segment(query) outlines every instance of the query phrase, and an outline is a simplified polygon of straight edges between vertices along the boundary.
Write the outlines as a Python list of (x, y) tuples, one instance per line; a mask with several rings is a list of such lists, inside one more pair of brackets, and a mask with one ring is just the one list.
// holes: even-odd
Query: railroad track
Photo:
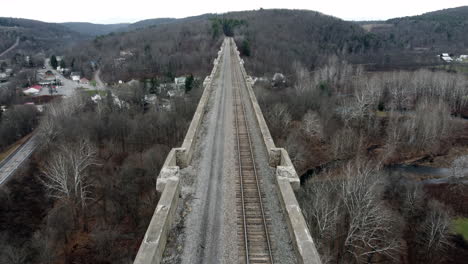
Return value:
[[(243, 85), (239, 65), (231, 58), (231, 70), (233, 71), (233, 85), (235, 122), (235, 126), (237, 143), (238, 165), (238, 181), (239, 188), (236, 193), (237, 203), (238, 218), (239, 256), (240, 263), (274, 263), (269, 231), (270, 219), (263, 202), (265, 196), (261, 188), (261, 180), (258, 175), (253, 154), (252, 144), (246, 116), (245, 106), (242, 97), (242, 89)], [(235, 59), (234, 49), (231, 49), (231, 57)]]

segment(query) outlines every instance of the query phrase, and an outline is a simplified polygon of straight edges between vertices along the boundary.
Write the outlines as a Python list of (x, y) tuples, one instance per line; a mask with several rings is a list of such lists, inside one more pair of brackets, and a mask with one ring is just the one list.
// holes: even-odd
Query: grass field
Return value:
[(454, 229), (454, 230), (457, 234), (461, 234), (464, 238), (464, 239), (468, 241), (468, 218), (458, 218), (453, 221)]

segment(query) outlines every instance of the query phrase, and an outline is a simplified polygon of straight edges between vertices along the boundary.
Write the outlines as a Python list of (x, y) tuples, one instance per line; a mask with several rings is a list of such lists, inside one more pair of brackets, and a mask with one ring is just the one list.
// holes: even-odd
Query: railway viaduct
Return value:
[[(194, 204), (186, 220), (185, 243), (181, 241), (185, 257), (181, 263), (282, 263), (279, 238), (275, 229), (283, 225), (295, 263), (321, 263), (319, 256), (295, 196), (294, 189), (300, 188), (298, 176), (286, 150), (275, 146), (252, 88), (252, 79), (247, 75), (233, 39), (226, 37), (214, 62), (213, 70), (203, 83), (204, 91), (181, 147), (171, 150), (157, 179), (156, 190), (161, 193), (160, 199), (135, 259), (134, 264), (164, 263), (163, 257), (170, 234), (178, 236), (177, 232), (171, 231), (175, 222), (180, 221), (180, 212), (185, 210), (182, 202), (184, 185), (183, 176), (198, 183), (192, 189), (198, 199)], [(282, 220), (272, 225), (273, 209), (269, 200), (276, 200)], [(272, 183), (274, 196), (267, 195), (267, 181)], [(227, 235), (230, 226), (235, 225), (235, 231)], [(228, 243), (234, 243), (235, 247), (227, 247)], [(191, 173), (183, 172), (190, 167)], [(231, 198), (223, 198), (231, 193)]]

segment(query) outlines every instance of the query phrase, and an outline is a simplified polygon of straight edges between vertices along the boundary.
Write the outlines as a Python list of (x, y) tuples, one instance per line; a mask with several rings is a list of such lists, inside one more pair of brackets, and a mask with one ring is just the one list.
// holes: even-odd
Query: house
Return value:
[(0, 82), (4, 82), (8, 81), (9, 75), (8, 75), (5, 73), (0, 73)]
[(128, 51), (129, 50), (125, 51), (120, 51), (120, 56), (123, 57), (130, 57), (134, 55), (132, 51)]
[(80, 80), (80, 84), (87, 84), (85, 85), (89, 84), (89, 80), (85, 78), (81, 78)]
[(443, 61), (448, 62), (452, 62), (453, 60), (448, 53), (442, 53), (440, 56)]
[(34, 86), (28, 88), (22, 91), (26, 95), (36, 95), (42, 90), (42, 86), (38, 85), (34, 85)]
[(185, 87), (186, 77), (177, 77), (174, 79), (175, 87), (177, 88), (181, 88)]
[(72, 72), (70, 76), (70, 78), (74, 81), (79, 82), (81, 78), (81, 73), (77, 72)]
[(443, 60), (446, 62), (451, 62), (454, 60), (450, 57), (447, 57), (443, 56), (442, 59)]
[(455, 60), (459, 62), (467, 61), (468, 59), (468, 55), (460, 55), (460, 57)]

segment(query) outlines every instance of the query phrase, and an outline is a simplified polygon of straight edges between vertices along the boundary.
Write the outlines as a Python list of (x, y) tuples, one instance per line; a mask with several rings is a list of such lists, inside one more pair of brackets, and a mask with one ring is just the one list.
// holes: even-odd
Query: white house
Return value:
[(73, 81), (75, 81), (79, 82), (81, 78), (81, 74), (78, 72), (72, 72), (70, 76)]
[(174, 81), (176, 88), (180, 88), (185, 86), (186, 78), (187, 77), (176, 77), (174, 80)]
[(24, 90), (23, 93), (26, 95), (35, 95), (39, 94), (40, 91), (41, 90), (35, 87), (31, 87), (29, 88)]
[(450, 57), (442, 57), (442, 61), (443, 60), (446, 62), (451, 62), (454, 60)]
[(448, 53), (442, 53), (441, 55), (441, 59), (446, 62), (452, 62), (453, 60)]
[(9, 76), (5, 73), (0, 73), (0, 82), (7, 81)]

